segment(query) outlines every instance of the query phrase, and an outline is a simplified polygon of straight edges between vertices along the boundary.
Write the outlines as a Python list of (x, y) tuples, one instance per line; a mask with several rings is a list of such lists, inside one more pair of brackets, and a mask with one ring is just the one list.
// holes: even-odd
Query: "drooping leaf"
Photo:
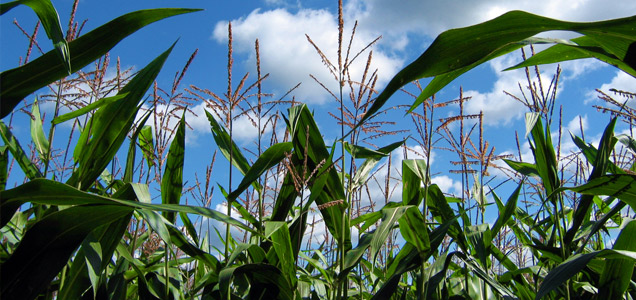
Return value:
[(528, 163), (524, 162), (518, 162), (510, 160), (504, 159), (502, 160), (510, 167), (517, 172), (518, 172), (523, 175), (528, 176), (532, 176), (539, 177), (539, 175), (535, 164)]
[(623, 201), (635, 209), (636, 205), (636, 176), (627, 174), (616, 174), (614, 175), (606, 175), (590, 180), (584, 184), (576, 187), (564, 188), (581, 194), (590, 195), (603, 195), (615, 197)]
[(126, 138), (135, 119), (136, 114), (139, 109), (139, 103), (154, 80), (174, 46), (174, 43), (170, 48), (161, 54), (145, 67), (129, 82), (122, 89), (119, 94), (127, 93), (128, 95), (123, 98), (104, 106), (97, 110), (84, 129), (78, 141), (80, 152), (75, 151), (74, 156), (79, 165), (67, 182), (70, 185), (79, 187), (85, 190), (91, 186), (110, 162), (115, 155)]
[[(183, 172), (185, 153), (185, 123), (186, 125), (185, 114), (186, 110), (184, 109), (183, 115), (178, 124), (177, 129), (167, 155), (165, 171), (164, 172), (161, 183), (161, 188), (162, 204), (179, 204), (183, 187)], [(169, 221), (174, 224), (176, 220), (176, 214), (171, 212), (163, 212), (162, 215)]]
[[(636, 17), (632, 17), (596, 22), (567, 22), (543, 17), (520, 11), (511, 11), (496, 18), (483, 23), (463, 28), (448, 30), (439, 35), (422, 55), (394, 76), (366, 113), (357, 126), (363, 123), (380, 110), (392, 95), (405, 85), (414, 80), (427, 77), (434, 77), (430, 85), (434, 85), (434, 89), (427, 86), (423, 91), (427, 95), (418, 98), (416, 103), (420, 103), (434, 93), (462, 74), (485, 61), (518, 49), (522, 46), (520, 42), (539, 33), (552, 30), (565, 30), (574, 31), (592, 37), (598, 41), (604, 37), (612, 37), (625, 39), (633, 34)], [(603, 45), (610, 44), (604, 41)]]
[[(536, 65), (556, 63), (564, 61), (588, 58), (595, 58), (608, 64), (615, 66), (630, 75), (636, 77), (636, 67), (629, 57), (630, 53), (630, 43), (625, 41), (634, 41), (633, 34), (631, 38), (626, 35), (610, 37), (610, 35), (602, 36), (592, 34), (589, 36), (583, 36), (575, 38), (570, 41), (561, 41), (555, 40), (556, 45), (542, 51), (530, 57), (524, 61), (512, 67), (505, 69), (510, 70)], [(620, 57), (610, 51), (616, 52)]]
[[(117, 199), (93, 194), (82, 191), (65, 184), (45, 179), (36, 179), (9, 190), (0, 191), (0, 220), (2, 223), (0, 227), (3, 227), (10, 219), (19, 206), (27, 202), (50, 205), (82, 205), (86, 204), (97, 205), (118, 205), (125, 206), (137, 209), (147, 209), (157, 211), (170, 211), (170, 212), (195, 214), (213, 219), (236, 226), (253, 234), (259, 234), (248, 226), (233, 218), (215, 210), (205, 207), (197, 206), (166, 204), (154, 204), (142, 202)], [(144, 186), (147, 192), (147, 186), (140, 184), (127, 184), (121, 189), (130, 189), (134, 190), (136, 196), (141, 197), (136, 193), (145, 189), (135, 188), (137, 186)]]
[(588, 265), (594, 258), (619, 259), (628, 259), (633, 262), (636, 261), (636, 252), (631, 251), (608, 249), (601, 250), (583, 254), (579, 254), (572, 256), (567, 260), (557, 266), (556, 268), (552, 269), (544, 279), (538, 291), (535, 299), (541, 299), (555, 289), (559, 288), (564, 283)]
[(50, 0), (20, 0), (9, 3), (2, 4), (2, 8), (0, 14), (4, 14), (5, 12), (19, 4), (27, 5), (36, 13), (48, 37), (53, 43), (57, 51), (58, 55), (65, 67), (68, 74), (71, 75), (71, 63), (68, 45), (61, 28), (59, 17), (55, 8)]
[[(197, 11), (196, 9), (154, 9), (137, 11), (121, 16), (74, 40), (67, 45), (71, 54), (71, 72), (75, 72), (102, 56), (123, 39), (143, 27), (149, 24), (171, 16)], [(60, 63), (57, 52), (53, 50), (20, 67), (0, 73), (0, 118), (3, 118), (12, 112), (14, 107), (24, 98), (35, 91), (55, 81), (68, 75), (65, 64)]]

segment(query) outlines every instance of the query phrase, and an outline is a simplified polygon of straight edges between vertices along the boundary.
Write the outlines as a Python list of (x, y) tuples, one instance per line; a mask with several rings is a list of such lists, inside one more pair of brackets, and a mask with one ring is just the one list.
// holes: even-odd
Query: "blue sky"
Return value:
[[(138, 70), (178, 39), (178, 43), (158, 79), (159, 86), (169, 87), (175, 73), (181, 69), (193, 51), (198, 48), (198, 54), (181, 84), (181, 89), (194, 85), (221, 94), (226, 90), (227, 40), (227, 25), (230, 20), (233, 25), (235, 83), (248, 71), (252, 82), (255, 77), (254, 40), (260, 40), (262, 72), (271, 74), (264, 84), (265, 89), (275, 100), (298, 83), (303, 82), (293, 93), (297, 100), (308, 104), (316, 113), (318, 123), (327, 141), (332, 142), (341, 132), (327, 112), (336, 113), (336, 105), (325, 90), (308, 76), (313, 75), (331, 89), (337, 89), (337, 84), (305, 36), (309, 35), (331, 61), (335, 61), (337, 50), (337, 1), (295, 1), (277, 0), (243, 1), (91, 1), (81, 0), (75, 21), (87, 20), (84, 33), (122, 14), (140, 9), (160, 7), (178, 7), (201, 8), (205, 11), (170, 18), (148, 26), (123, 41), (112, 50), (111, 60), (119, 56), (123, 66)], [(510, 10), (519, 9), (558, 19), (577, 21), (591, 21), (628, 16), (636, 12), (636, 2), (628, 1), (580, 0), (557, 0), (510, 1), (498, 0), (468, 1), (424, 1), (352, 0), (344, 2), (345, 38), (348, 42), (355, 19), (359, 22), (351, 52), (356, 52), (379, 36), (383, 37), (373, 48), (372, 70), (378, 69), (377, 89), (381, 89), (396, 72), (423, 52), (436, 35), (447, 29), (470, 25), (490, 19)], [(499, 71), (520, 61), (520, 53), (514, 53), (482, 66), (461, 77), (438, 94), (438, 102), (456, 99), (462, 86), (465, 95), (473, 98), (465, 105), (468, 113), (484, 112), (485, 136), (496, 149), (496, 154), (517, 153), (514, 138), (515, 130), (523, 137), (525, 108), (503, 93), (503, 90), (519, 96), (518, 82), (525, 82), (524, 71)], [(596, 141), (610, 117), (597, 112), (591, 105), (600, 103), (593, 89), (599, 88), (606, 91), (612, 88), (634, 91), (636, 80), (593, 60), (563, 63), (557, 105), (563, 105), (563, 126), (577, 135), (580, 115), (587, 140)], [(184, 176), (191, 183), (205, 172), (204, 166), (210, 162), (215, 147), (201, 103), (191, 107), (199, 116), (187, 115), (192, 129), (187, 132), (186, 169)], [(24, 57), (29, 40), (12, 23), (15, 18), (27, 32), (32, 32), (36, 19), (30, 10), (23, 5), (2, 16), (0, 27), (2, 39), (0, 66), (2, 71), (17, 66), (20, 58)], [(447, 192), (458, 194), (460, 182), (446, 171), (451, 168), (448, 162), (457, 158), (441, 150), (434, 150), (432, 167), (436, 182)], [(249, 148), (255, 137), (255, 128), (244, 118), (235, 124), (236, 142)], [(14, 133), (24, 146), (30, 141), (28, 123), (22, 114), (12, 123)], [(396, 122), (394, 129), (413, 130), (412, 121), (401, 112), (394, 112), (386, 117)], [(65, 29), (73, 0), (53, 0)], [(218, 155), (213, 182), (226, 183), (227, 163)], [(368, 51), (352, 67), (352, 78), (360, 77)], [(412, 99), (403, 94), (394, 96), (388, 105), (411, 104)], [(404, 138), (406, 134), (375, 141), (381, 146)], [(544, 79), (548, 82), (557, 66), (544, 66)], [(52, 48), (41, 31), (38, 42), (45, 51)], [(449, 107), (437, 116), (444, 117), (457, 112), (457, 108)], [(221, 208), (221, 195), (216, 191), (213, 206)], [(20, 172), (13, 172), (10, 181), (21, 182)], [(573, 150), (566, 133), (563, 150)], [(530, 159), (528, 145), (521, 145), (526, 159)], [(558, 32), (543, 35), (553, 37), (571, 37)], [(402, 151), (395, 151), (394, 158), (403, 159)], [(394, 197), (399, 200), (399, 186)]]

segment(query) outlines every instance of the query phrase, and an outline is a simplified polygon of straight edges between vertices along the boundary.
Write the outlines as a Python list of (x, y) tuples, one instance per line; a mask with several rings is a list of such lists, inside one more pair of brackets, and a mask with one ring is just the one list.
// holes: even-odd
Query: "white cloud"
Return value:
[(632, 92), (636, 92), (636, 79), (630, 75), (622, 71), (618, 70), (615, 75), (609, 83), (603, 84), (599, 89), (609, 94), (611, 89), (615, 89), (619, 90)]
[(367, 30), (380, 32), (390, 35), (403, 35), (407, 32), (411, 32), (434, 36), (448, 29), (467, 26), (491, 19), (511, 10), (522, 10), (548, 17), (572, 21), (589, 21), (630, 16), (636, 9), (636, 1), (618, 1), (608, 5), (606, 1), (598, 0), (530, 0), (515, 1), (491, 0), (471, 1), (467, 0), (451, 1), (430, 1), (408, 0), (402, 1), (398, 4), (392, 1), (380, 0), (353, 0), (347, 2), (346, 9), (348, 16), (359, 20)]
[(438, 185), (441, 191), (445, 193), (456, 194), (460, 194), (462, 189), (461, 182), (454, 180), (448, 176), (446, 175), (442, 175), (440, 176), (436, 176), (431, 178), (431, 182)]
[[(251, 69), (255, 65), (254, 44), (256, 39), (259, 40), (261, 56), (261, 67), (264, 73), (271, 73), (268, 82), (273, 83), (281, 94), (301, 82), (301, 86), (294, 91), (298, 101), (318, 103), (323, 103), (329, 99), (328, 93), (310, 78), (310, 73), (333, 91), (337, 90), (338, 84), (306, 37), (306, 33), (332, 63), (337, 64), (337, 53), (338, 33), (337, 16), (326, 10), (301, 9), (294, 13), (281, 9), (262, 11), (257, 9), (245, 17), (232, 21), (234, 50), (240, 53), (249, 55), (244, 64)], [(383, 85), (402, 65), (402, 61), (393, 57), (382, 51), (374, 50), (371, 70), (379, 69), (379, 86)], [(351, 50), (352, 56), (377, 37), (362, 31), (358, 31)], [(212, 37), (219, 42), (227, 42), (227, 22), (218, 22), (215, 27)], [(358, 58), (350, 69), (353, 81), (360, 78), (366, 62), (366, 55)], [(344, 43), (347, 43), (351, 26), (344, 26), (350, 29), (345, 31)]]

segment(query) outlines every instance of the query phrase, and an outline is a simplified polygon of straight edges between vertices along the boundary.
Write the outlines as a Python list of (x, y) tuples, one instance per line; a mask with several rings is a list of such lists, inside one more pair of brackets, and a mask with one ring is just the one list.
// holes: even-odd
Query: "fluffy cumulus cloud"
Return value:
[[(278, 9), (262, 11), (257, 9), (245, 17), (232, 21), (234, 49), (238, 52), (247, 55), (246, 66), (251, 69), (255, 65), (254, 42), (259, 39), (261, 58), (261, 67), (263, 71), (271, 75), (269, 82), (274, 84), (280, 94), (302, 82), (301, 86), (294, 92), (298, 101), (318, 103), (322, 103), (329, 99), (328, 93), (308, 75), (313, 75), (328, 88), (334, 91), (338, 88), (337, 82), (322, 61), (316, 50), (308, 41), (306, 35), (310, 37), (332, 63), (337, 66), (338, 32), (337, 17), (327, 10), (301, 9), (293, 13), (285, 9)], [(375, 51), (373, 55), (371, 70), (380, 69), (379, 81), (383, 83), (402, 66), (402, 61), (380, 51)], [(376, 38), (363, 32), (358, 32), (351, 49), (352, 55), (362, 50), (365, 46)], [(211, 37), (219, 42), (226, 42), (228, 22), (217, 22)], [(366, 55), (358, 58), (350, 68), (352, 80), (360, 79), (366, 63)]]
[[(374, 49), (372, 69), (380, 69), (378, 87), (384, 86), (388, 80), (406, 61), (403, 50), (408, 47), (423, 51), (433, 37), (448, 29), (466, 26), (487, 20), (511, 10), (523, 10), (550, 17), (575, 21), (599, 20), (626, 16), (636, 9), (636, 1), (623, 1), (609, 6), (601, 0), (562, 0), (506, 1), (502, 0), (427, 2), (415, 0), (401, 1), (397, 6), (393, 1), (381, 0), (352, 0), (344, 2), (345, 28), (345, 42), (355, 19), (360, 22), (354, 41), (352, 52), (357, 52), (376, 37), (382, 35), (380, 46)], [(308, 34), (333, 63), (337, 65), (337, 16), (333, 10), (303, 8), (297, 1), (296, 9), (286, 9), (290, 6), (288, 2), (267, 1), (268, 7), (282, 7), (277, 9), (262, 10), (258, 9), (241, 18), (232, 20), (234, 36), (234, 49), (249, 58), (243, 62), (249, 67), (255, 64), (254, 41), (260, 39), (262, 69), (272, 75), (269, 80), (281, 94), (298, 83), (304, 82), (295, 93), (298, 101), (324, 103), (330, 96), (308, 76), (313, 75), (330, 89), (337, 90), (337, 84), (304, 34)], [(524, 80), (521, 72), (505, 72), (486, 92), (468, 91), (467, 95), (474, 97), (468, 107), (471, 113), (485, 112), (487, 125), (505, 123), (520, 117), (524, 108), (501, 91), (517, 89), (517, 82)], [(601, 66), (603, 64), (591, 60), (581, 63), (566, 63), (562, 65), (564, 69), (564, 80), (570, 79)], [(212, 36), (218, 43), (227, 41), (227, 21), (216, 23)], [(365, 58), (361, 58), (353, 68), (353, 79), (358, 78), (364, 67)], [(560, 32), (547, 35), (559, 36)], [(495, 68), (498, 73), (502, 68)]]
[(630, 1), (621, 1), (608, 6), (606, 1), (598, 0), (525, 0), (519, 1), (491, 0), (471, 1), (467, 0), (451, 1), (428, 1), (410, 0), (400, 1), (398, 6), (394, 1), (380, 0), (353, 0), (346, 3), (347, 11), (350, 17), (357, 19), (365, 26), (394, 35), (401, 35), (407, 32), (414, 32), (434, 36), (447, 29), (467, 26), (491, 19), (511, 10), (521, 10), (554, 18), (575, 21), (587, 21), (630, 16), (636, 9), (636, 2)]

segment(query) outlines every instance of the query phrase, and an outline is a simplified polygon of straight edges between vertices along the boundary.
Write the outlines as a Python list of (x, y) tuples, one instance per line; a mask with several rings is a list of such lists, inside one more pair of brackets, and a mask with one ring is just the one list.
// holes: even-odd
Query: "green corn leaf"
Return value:
[(350, 184), (352, 189), (356, 189), (364, 185), (367, 181), (371, 172), (381, 159), (389, 155), (394, 150), (404, 144), (405, 140), (403, 140), (375, 150), (368, 149), (363, 147), (350, 145), (349, 143), (345, 142), (345, 149), (355, 158), (365, 158), (365, 160), (356, 171)]
[[(265, 235), (271, 238), (273, 247), (270, 249), (270, 253), (275, 253), (278, 259), (278, 265), (283, 275), (291, 287), (296, 286), (296, 256), (292, 248), (290, 232), (286, 222), (267, 222), (265, 225)], [(268, 260), (270, 254), (268, 252)]]
[(430, 250), (430, 243), (427, 226), (424, 218), (418, 208), (413, 206), (408, 208), (404, 214), (398, 219), (400, 233), (406, 241), (416, 246), (419, 253), (423, 254)]
[(452, 224), (448, 230), (449, 235), (455, 239), (455, 241), (463, 251), (468, 251), (466, 239), (462, 229), (454, 213), (442, 191), (441, 191), (437, 185), (433, 184), (428, 187), (428, 190), (427, 204), (431, 213), (437, 221), (443, 224), (448, 223)]
[(423, 255), (417, 251), (414, 245), (407, 242), (389, 264), (387, 268), (384, 276), (386, 280), (372, 299), (389, 299), (394, 294), (397, 289), (400, 279), (404, 273), (414, 270), (420, 267), (423, 261), (426, 261), (438, 248), (452, 225), (457, 222), (457, 217), (455, 217), (434, 229), (430, 234), (430, 250)]
[[(262, 227), (261, 225), (254, 215), (249, 212), (245, 207), (241, 205), (241, 203), (237, 201), (233, 201), (231, 204), (239, 213), (241, 215), (242, 219), (246, 221), (258, 230)], [(227, 191), (223, 188), (223, 186), (217, 183), (217, 186), (223, 195), (227, 200), (228, 195)]]
[[(167, 155), (166, 165), (161, 184), (161, 192), (162, 204), (179, 204), (183, 187), (183, 170), (185, 154), (185, 123), (186, 125), (185, 114), (186, 110), (184, 109), (183, 115), (178, 124), (177, 129)], [(163, 216), (170, 222), (174, 224), (176, 220), (176, 214), (172, 212), (162, 212)]]
[(530, 176), (539, 177), (539, 175), (535, 164), (528, 163), (524, 162), (518, 162), (510, 160), (504, 159), (502, 160), (510, 167), (517, 172), (521, 174), (526, 176)]
[(554, 190), (560, 187), (560, 182), (558, 174), (558, 164), (551, 138), (550, 128), (548, 127), (544, 130), (541, 119), (538, 118), (531, 132), (532, 139), (535, 143), (531, 147), (535, 160), (535, 165), (547, 195), (551, 195)]
[(0, 4), (0, 15), (2, 15), (10, 10), (15, 7), (21, 4), (19, 0), (16, 1), (14, 1)]
[(139, 137), (139, 145), (142, 150), (143, 155), (146, 160), (148, 167), (149, 168), (155, 165), (154, 160), (155, 155), (154, 152), (154, 147), (152, 127), (146, 124), (141, 130)]
[(189, 237), (193, 240), (196, 245), (199, 245), (199, 237), (194, 225), (188, 215), (184, 213), (179, 213), (179, 216), (184, 226)]
[(2, 265), (0, 272), (3, 277), (0, 294), (3, 299), (34, 299), (54, 278), (68, 262), (69, 258), (80, 245), (86, 236), (96, 228), (116, 221), (129, 215), (133, 208), (119, 205), (93, 205), (89, 206), (76, 206), (53, 213), (41, 219), (29, 229), (14, 252)]
[(114, 157), (130, 131), (139, 107), (139, 103), (154, 80), (174, 46), (174, 43), (170, 48), (161, 54), (145, 67), (127, 84), (121, 89), (120, 94), (127, 93), (128, 95), (97, 110), (82, 132), (78, 142), (81, 146), (75, 149), (81, 149), (81, 153), (75, 152), (74, 156), (79, 165), (67, 182), (70, 185), (77, 186), (85, 190), (91, 186)]
[(168, 227), (169, 221), (167, 220), (159, 214), (152, 210), (144, 209), (138, 209), (137, 211), (143, 218), (153, 230), (153, 231), (157, 233), (161, 239), (169, 245), (172, 245), (170, 234)]
[(233, 265), (236, 260), (243, 252), (247, 252), (250, 256), (252, 258), (252, 262), (258, 263), (262, 262), (266, 258), (266, 254), (264, 250), (259, 246), (254, 244), (250, 244), (240, 243), (232, 252), (230, 256), (226, 262), (225, 261), (226, 265)]
[[(599, 154), (599, 150), (592, 145), (584, 141), (579, 137), (571, 135), (572, 140), (576, 146), (580, 149), (583, 154), (588, 162), (593, 163), (597, 161), (597, 155)], [(606, 171), (610, 173), (617, 174), (625, 174), (626, 172), (622, 169), (617, 166), (609, 160), (603, 163), (606, 164)], [(616, 141), (608, 140), (611, 141), (615, 144)]]
[[(629, 50), (629, 43), (624, 43), (625, 37), (611, 37), (607, 36), (603, 38), (610, 38), (610, 40), (605, 39), (601, 42), (597, 40), (592, 36), (583, 36), (575, 38), (570, 41), (555, 41), (555, 45), (528, 58), (524, 61), (512, 67), (505, 69), (509, 70), (538, 65), (556, 63), (569, 60), (573, 60), (587, 58), (595, 58), (614, 66), (631, 75), (636, 77), (635, 65), (625, 56), (619, 57), (609, 52), (612, 44), (621, 47), (618, 52), (627, 54)], [(631, 40), (633, 43), (634, 39), (632, 36)]]
[(402, 160), (402, 183), (403, 187), (402, 198), (403, 205), (410, 205), (419, 206), (419, 205), (424, 197), (422, 188), (422, 184), (426, 184), (428, 180), (427, 178), (427, 170), (426, 161), (421, 159), (415, 160)]
[[(36, 179), (21, 185), (15, 188), (0, 192), (0, 222), (2, 222), (0, 228), (4, 226), (19, 207), (21, 205), (28, 202), (39, 204), (54, 205), (83, 205), (87, 204), (96, 205), (119, 205), (137, 209), (145, 209), (157, 211), (168, 211), (178, 213), (186, 213), (199, 215), (213, 219), (236, 226), (253, 234), (259, 234), (245, 224), (218, 211), (204, 207), (183, 205), (165, 204), (154, 204), (142, 202), (117, 199), (88, 193), (65, 184), (45, 179)], [(146, 185), (138, 184), (127, 184), (120, 189), (130, 189), (134, 190), (136, 197), (141, 200), (141, 198), (138, 192), (148, 189)], [(140, 188), (142, 186), (146, 188)]]
[(210, 272), (217, 273), (221, 265), (217, 258), (188, 241), (188, 238), (184, 236), (180, 230), (174, 226), (170, 224), (165, 224), (167, 228), (170, 235), (170, 240), (172, 244), (181, 250), (186, 254), (191, 257), (196, 259), (204, 264), (210, 268)]
[(133, 179), (134, 167), (136, 155), (136, 142), (141, 131), (142, 131), (142, 127), (151, 115), (150, 111), (147, 111), (141, 119), (140, 124), (135, 130), (130, 139), (128, 153), (124, 173), (122, 180), (125, 183), (132, 183)]
[(56, 125), (88, 113), (103, 106), (111, 103), (126, 97), (129, 93), (122, 93), (117, 95), (100, 99), (85, 106), (79, 109), (65, 114), (57, 117), (52, 120), (52, 124)]
[[(608, 259), (606, 262), (598, 284), (599, 288), (599, 299), (614, 299), (621, 298), (626, 291), (630, 283), (634, 267), (634, 260), (630, 259)], [(613, 249), (618, 250), (636, 251), (636, 222), (631, 219), (621, 231), (614, 244)]]
[(492, 234), (489, 228), (488, 224), (480, 224), (478, 225), (474, 225), (466, 226), (466, 237), (469, 242), (472, 249), (472, 257), (478, 260), (482, 267), (488, 267), (488, 257), (490, 254), (490, 249), (492, 245)]
[(261, 298), (264, 299), (273, 299), (290, 300), (295, 299), (293, 295), (293, 289), (287, 282), (280, 270), (274, 266), (266, 264), (245, 264), (237, 267), (229, 267), (222, 270), (219, 275), (219, 288), (222, 299), (231, 299), (231, 284), (234, 278), (242, 276), (247, 277), (250, 283), (249, 299), (255, 299)]
[(20, 4), (28, 5), (37, 15), (40, 21), (43, 26), (48, 37), (50, 39), (57, 50), (58, 55), (64, 64), (69, 76), (71, 73), (71, 63), (68, 45), (62, 31), (58, 13), (50, 0), (21, 0), (8, 3), (4, 3), (0, 9), (0, 14), (3, 14), (12, 8)]
[(258, 180), (261, 175), (271, 168), (279, 164), (286, 156), (286, 155), (292, 151), (293, 146), (291, 142), (283, 142), (271, 146), (262, 153), (246, 173), (238, 187), (228, 195), (229, 201), (233, 201), (244, 191), (251, 185)]
[[(88, 242), (89, 238), (85, 239), (75, 256), (70, 268), (63, 282), (58, 295), (59, 299), (79, 299), (92, 283), (94, 292), (98, 290), (88, 275), (87, 252), (98, 254), (102, 257), (111, 257), (125, 232), (132, 216), (132, 211), (128, 215), (110, 224), (96, 228), (93, 232), (89, 234), (90, 240), (96, 241), (100, 249), (99, 253), (96, 252), (96, 245)], [(100, 274), (109, 263), (109, 260), (100, 259), (100, 266), (93, 265), (93, 274)]]
[(476, 264), (471, 257), (466, 257), (465, 254), (459, 252), (455, 252), (456, 257), (457, 256), (465, 262), (467, 267), (472, 270), (475, 275), (483, 280), (491, 287), (506, 299), (515, 299), (513, 293), (505, 286), (499, 283), (496, 279), (489, 275), (487, 271), (483, 269), (480, 265)]
[(631, 206), (632, 208), (636, 208), (636, 176), (627, 174), (616, 174), (614, 175), (606, 175), (590, 180), (584, 184), (576, 187), (563, 188), (563, 190), (569, 190), (586, 195), (602, 195), (611, 196), (617, 198)]
[[(86, 34), (70, 42), (68, 46), (71, 54), (71, 71), (75, 72), (102, 56), (123, 39), (143, 27), (149, 24), (171, 16), (197, 11), (196, 9), (154, 9), (137, 11), (121, 16)], [(51, 51), (20, 67), (2, 72), (0, 76), (0, 118), (3, 118), (12, 112), (14, 107), (25, 97), (39, 89), (51, 83), (68, 75), (65, 65), (60, 63), (55, 50)]]
[[(552, 30), (561, 30), (574, 31), (591, 37), (606, 47), (613, 40), (608, 38), (614, 37), (625, 40), (634, 36), (636, 17), (631, 17), (606, 21), (594, 22), (567, 22), (543, 17), (520, 11), (511, 11), (487, 22), (463, 28), (448, 30), (439, 35), (422, 55), (394, 76), (369, 109), (357, 126), (363, 123), (380, 110), (392, 95), (405, 85), (414, 80), (427, 77), (434, 77), (432, 83), (434, 88), (425, 87), (424, 93), (431, 95), (465, 72), (488, 60), (515, 50), (522, 46), (521, 42), (539, 33)], [(626, 57), (627, 52), (620, 56), (620, 49), (608, 49), (616, 52), (616, 57)], [(415, 101), (420, 102), (429, 97), (423, 96)]]
[(381, 210), (382, 214), (382, 220), (378, 226), (372, 231), (364, 234), (359, 241), (357, 247), (347, 252), (345, 256), (345, 266), (342, 272), (337, 276), (340, 278), (345, 278), (350, 270), (357, 265), (368, 248), (369, 250), (369, 257), (372, 263), (376, 259), (380, 249), (383, 246), (392, 230), (394, 229), (394, 225), (411, 206), (400, 206), (396, 207), (386, 207)]
[(208, 119), (211, 125), (212, 134), (217, 146), (226, 159), (230, 160), (230, 148), (232, 153), (232, 164), (244, 175), (248, 172), (250, 168), (247, 160), (243, 154), (238, 146), (231, 140), (229, 135), (225, 128), (217, 122), (213, 115), (206, 110), (205, 112)]
[(382, 220), (376, 229), (370, 244), (370, 250), (369, 254), (372, 262), (376, 259), (380, 249), (385, 243), (389, 235), (394, 228), (395, 224), (402, 216), (411, 206), (400, 206), (402, 207), (391, 208), (382, 210)]
[(0, 120), (0, 135), (5, 144), (9, 149), (9, 150), (18, 163), (28, 179), (32, 180), (34, 179), (43, 177), (40, 171), (31, 161), (18, 142), (4, 122)]
[[(284, 118), (291, 133), (295, 159), (294, 161), (296, 170), (302, 175), (303, 173), (310, 174), (321, 163), (323, 168), (316, 173), (313, 185), (310, 181), (311, 189), (311, 201), (315, 201), (318, 206), (327, 205), (320, 211), (327, 227), (336, 240), (344, 244), (339, 246), (346, 251), (351, 249), (349, 217), (346, 211), (345, 194), (341, 179), (336, 170), (332, 167), (332, 154), (327, 149), (324, 141), (312, 114), (305, 104), (289, 108), (289, 118)], [(295, 197), (293, 191), (286, 191), (283, 195)], [(305, 162), (302, 161), (307, 157), (306, 165), (309, 170), (304, 170)], [(293, 202), (292, 197), (288, 197), (288, 204)], [(286, 215), (288, 211), (284, 211), (280, 213)], [(293, 185), (288, 188), (293, 189)]]
[(47, 163), (49, 147), (49, 142), (44, 132), (42, 125), (42, 121), (40, 113), (39, 105), (37, 97), (33, 104), (32, 109), (32, 116), (30, 124), (31, 134), (32, 141), (33, 141), (37, 151), (40, 156), (41, 161), (45, 164)]
[(589, 264), (596, 258), (617, 259), (628, 259), (633, 263), (636, 259), (636, 252), (630, 251), (610, 249), (607, 249), (583, 254), (579, 254), (572, 256), (567, 260), (557, 266), (556, 268), (552, 269), (544, 279), (538, 291), (535, 299), (542, 299), (552, 291), (558, 288), (568, 280), (575, 275)]
[(8, 177), (8, 165), (9, 147), (6, 145), (2, 146), (0, 146), (0, 191), (5, 190), (6, 185)]
[(499, 208), (499, 215), (497, 219), (491, 229), (493, 236), (497, 235), (501, 229), (503, 227), (507, 224), (516, 210), (517, 206), (517, 202), (521, 189), (523, 182), (521, 182), (508, 199), (504, 209)]
[[(611, 154), (617, 141), (613, 134), (617, 118), (613, 118), (606, 127), (600, 142), (595, 161), (590, 161), (593, 166), (592, 171), (588, 178), (588, 181), (599, 177), (607, 173), (611, 166), (610, 159)], [(584, 221), (589, 219), (591, 211), (590, 210), (593, 203), (593, 195), (583, 195), (580, 199), (578, 204), (576, 207), (571, 227), (567, 232), (564, 239), (565, 245), (569, 245), (572, 241), (577, 232)]]

